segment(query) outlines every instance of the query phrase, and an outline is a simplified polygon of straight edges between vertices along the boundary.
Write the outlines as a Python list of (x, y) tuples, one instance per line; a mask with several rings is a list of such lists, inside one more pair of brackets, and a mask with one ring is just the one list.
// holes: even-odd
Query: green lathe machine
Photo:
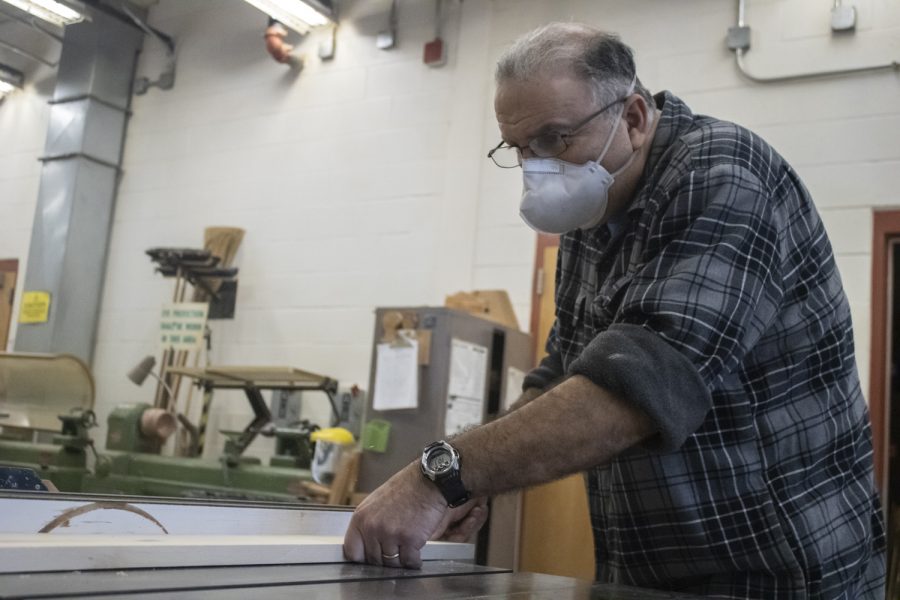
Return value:
[[(309, 502), (306, 485), (312, 478), (309, 469), (312, 447), (309, 437), (315, 426), (306, 422), (290, 427), (276, 427), (260, 392), (266, 390), (324, 392), (333, 408), (338, 383), (332, 379), (296, 369), (265, 367), (228, 367), (181, 370), (211, 399), (214, 389), (243, 389), (255, 414), (252, 421), (242, 432), (224, 432), (228, 437), (223, 455), (217, 459), (164, 456), (158, 454), (163, 441), (175, 429), (175, 415), (146, 404), (121, 404), (109, 414), (106, 451), (98, 453), (90, 430), (97, 425), (94, 408), (94, 381), (87, 367), (74, 356), (0, 353), (0, 466), (29, 468), (64, 492), (268, 501)], [(241, 454), (259, 434), (276, 437), (276, 451), (281, 448), (286, 454), (273, 456), (268, 466)]]

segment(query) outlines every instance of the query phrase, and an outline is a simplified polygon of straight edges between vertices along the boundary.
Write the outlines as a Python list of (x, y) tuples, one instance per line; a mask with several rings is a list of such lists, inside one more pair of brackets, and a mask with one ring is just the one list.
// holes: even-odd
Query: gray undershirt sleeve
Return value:
[(581, 375), (645, 412), (658, 427), (658, 433), (641, 444), (643, 449), (661, 454), (677, 450), (702, 423), (711, 407), (711, 396), (708, 388), (691, 362), (682, 354), (656, 334), (638, 325), (614, 324), (591, 341), (569, 368), (569, 375)]
[(564, 376), (561, 360), (559, 355), (555, 353), (551, 353), (546, 356), (537, 367), (528, 373), (525, 378), (523, 384), (523, 391), (532, 388), (537, 388), (541, 390), (545, 390), (552, 386), (554, 383)]

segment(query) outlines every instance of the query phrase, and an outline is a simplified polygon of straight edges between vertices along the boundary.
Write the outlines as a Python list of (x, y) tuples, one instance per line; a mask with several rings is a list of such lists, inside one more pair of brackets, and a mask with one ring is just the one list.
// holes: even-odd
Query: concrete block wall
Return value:
[[(264, 16), (241, 0), (162, 0), (150, 10), (150, 22), (179, 41), (176, 88), (135, 98), (115, 219), (94, 364), (101, 417), (117, 402), (152, 399), (152, 381), (139, 391), (123, 375), (144, 354), (158, 354), (154, 331), (160, 304), (172, 296), (172, 283), (154, 274), (143, 250), (159, 245), (200, 246), (205, 226), (240, 226), (248, 231), (236, 261), (241, 271), (236, 320), (214, 323), (214, 364), (290, 364), (351, 382), (367, 384), (374, 307), (390, 304), (440, 304), (445, 295), (462, 289), (501, 288), (509, 290), (522, 327), (528, 328), (535, 235), (518, 219), (519, 171), (496, 169), (484, 156), (499, 139), (493, 116), (493, 65), (501, 51), (519, 35), (549, 20), (581, 20), (618, 32), (636, 49), (641, 77), (652, 90), (671, 89), (697, 110), (755, 128), (792, 162), (811, 189), (831, 236), (853, 309), (860, 371), (867, 390), (872, 208), (900, 205), (898, 76), (892, 72), (793, 84), (759, 85), (742, 80), (724, 43), (726, 29), (736, 22), (736, 0), (662, 0), (447, 0), (443, 36), (448, 48), (448, 64), (435, 70), (421, 64), (422, 45), (434, 36), (433, 2), (406, 0), (400, 2), (399, 48), (386, 52), (375, 49), (374, 35), (387, 26), (388, 0), (343, 0), (335, 59), (324, 63), (315, 54), (323, 32), (313, 32), (298, 45), (309, 59), (299, 75), (270, 60), (263, 47)], [(856, 34), (834, 37), (828, 30), (829, 4), (814, 0), (748, 0), (747, 23), (753, 27), (753, 46), (746, 62), (758, 76), (889, 61), (899, 58), (900, 10), (892, 0), (855, 0), (860, 23)], [(36, 200), (37, 155), (44, 144), (43, 99), (32, 93), (29, 117), (11, 115), (21, 98), (0, 107), (0, 250), (24, 259), (30, 231), (27, 203)], [(241, 395), (218, 395), (211, 429), (243, 427), (249, 412)], [(138, 72), (154, 78), (162, 65), (162, 48), (148, 40)], [(213, 452), (222, 444), (212, 436)]]

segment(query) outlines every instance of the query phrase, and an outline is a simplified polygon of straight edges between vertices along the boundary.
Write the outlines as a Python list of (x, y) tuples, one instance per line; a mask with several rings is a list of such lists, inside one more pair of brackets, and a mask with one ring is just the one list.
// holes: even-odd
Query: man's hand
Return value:
[(355, 562), (365, 562), (371, 564), (398, 567), (421, 568), (420, 550), (430, 538), (449, 532), (456, 519), (437, 487), (423, 477), (416, 462), (400, 471), (366, 498), (356, 509), (346, 533), (343, 547), (345, 559)]
[(440, 528), (431, 539), (443, 541), (464, 543), (485, 524), (488, 514), (487, 497), (480, 497), (472, 500), (458, 507), (449, 510)]

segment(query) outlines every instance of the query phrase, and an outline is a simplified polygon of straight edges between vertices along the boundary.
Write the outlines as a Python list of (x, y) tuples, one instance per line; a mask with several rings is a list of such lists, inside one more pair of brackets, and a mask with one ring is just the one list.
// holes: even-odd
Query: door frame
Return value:
[[(15, 273), (13, 280), (13, 295), (11, 298), (10, 307), (9, 322), (6, 326), (6, 337), (0, 337), (0, 352), (4, 352), (9, 339), (9, 333), (12, 328), (14, 316), (13, 309), (15, 298), (15, 287), (17, 283), (19, 264), (19, 259), (0, 259), (0, 277), (4, 277), (4, 273), (11, 272)], [(2, 298), (6, 294), (1, 294), (0, 301)]]
[(891, 279), (889, 254), (893, 240), (900, 238), (900, 210), (874, 210), (873, 215), (872, 282), (869, 370), (870, 374), (869, 389), (869, 411), (872, 424), (876, 486), (879, 490), (884, 490), (888, 448), (887, 439), (887, 420), (889, 400), (886, 393), (889, 384), (888, 377), (887, 361), (890, 354), (890, 341), (886, 331), (890, 318), (888, 307), (889, 286)]
[(540, 315), (540, 301), (542, 293), (541, 284), (542, 286), (544, 267), (544, 252), (546, 248), (560, 245), (560, 236), (556, 235), (539, 233), (537, 236), (531, 294), (532, 298), (531, 309), (530, 330), (535, 339), (535, 345), (537, 350), (535, 354), (535, 362), (539, 362), (541, 355), (540, 349), (545, 340), (536, 340), (539, 329)]

